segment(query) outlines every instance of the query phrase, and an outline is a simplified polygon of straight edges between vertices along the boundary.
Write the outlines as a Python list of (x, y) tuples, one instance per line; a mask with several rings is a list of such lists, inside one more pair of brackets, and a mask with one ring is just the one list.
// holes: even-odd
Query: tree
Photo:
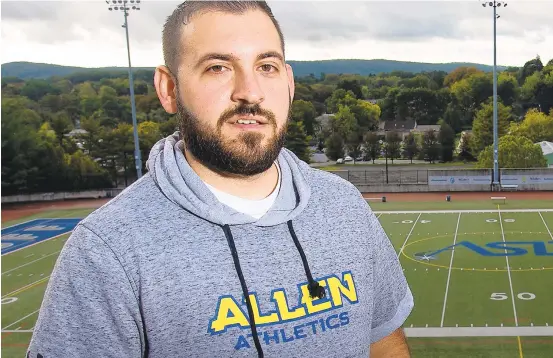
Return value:
[(521, 70), (519, 78), (519, 83), (521, 84), (525, 82), (526, 78), (534, 74), (534, 73), (542, 71), (543, 67), (544, 67), (542, 62), (539, 56), (536, 56), (536, 58), (526, 62)]
[[(137, 130), (139, 138), (139, 145), (141, 153), (141, 158), (147, 158), (151, 149), (162, 137), (160, 129), (159, 123), (154, 122), (150, 121), (146, 121), (138, 124)], [(142, 160), (143, 172), (147, 171), (146, 170), (146, 160)]]
[(434, 161), (439, 158), (440, 149), (440, 145), (438, 141), (438, 138), (434, 130), (429, 130), (424, 133), (423, 138), (422, 153), (423, 151), (425, 159), (432, 163), (436, 162)]
[(344, 157), (344, 142), (342, 137), (338, 133), (334, 132), (327, 139), (325, 144), (326, 150), (325, 152), (326, 156), (332, 160), (336, 160)]
[(411, 165), (413, 162), (413, 158), (415, 158), (419, 152), (420, 150), (418, 146), (417, 140), (414, 134), (413, 133), (409, 133), (406, 137), (404, 141), (405, 145), (404, 146), (404, 157), (408, 158), (411, 162)]
[[(486, 146), (493, 144), (493, 104), (491, 101), (482, 105), (480, 110), (476, 114), (473, 124), (473, 130), (472, 151), (474, 153), (480, 153)], [(498, 138), (506, 134), (509, 124), (512, 118), (511, 108), (505, 106), (498, 100)]]
[(348, 151), (348, 155), (350, 155), (353, 159), (354, 165), (356, 161), (356, 160), (359, 156), (361, 152), (361, 146), (363, 142), (363, 132), (356, 131), (352, 131), (354, 132), (349, 133), (347, 138), (346, 139), (346, 147)]
[(292, 151), (298, 158), (306, 162), (306, 163), (310, 163), (310, 159), (311, 153), (309, 148), (309, 144), (311, 137), (307, 135), (304, 127), (303, 122), (299, 121), (291, 120), (288, 124), (288, 129), (286, 137), (285, 147)]
[(461, 66), (463, 67), (458, 67), (447, 75), (445, 77), (443, 82), (444, 86), (448, 87), (474, 74), (480, 74), (484, 73), (484, 72), (474, 67), (467, 67)]
[(421, 124), (436, 124), (439, 119), (443, 114), (448, 102), (450, 102), (450, 93), (446, 90), (442, 90), (436, 91), (425, 88), (402, 88), (396, 93), (395, 104), (395, 119), (403, 120), (408, 119), (414, 120)]
[(467, 132), (462, 132), (459, 144), (459, 152), (458, 157), (464, 161), (474, 161), (476, 157), (472, 154), (471, 145), (472, 138), (472, 134), (471, 134)]
[(336, 113), (339, 109), (340, 105), (344, 106), (351, 107), (357, 104), (357, 99), (355, 95), (352, 91), (347, 91), (343, 89), (336, 89), (332, 94), (325, 102), (325, 104), (327, 109), (327, 113)]
[(443, 115), (443, 119), (447, 124), (451, 126), (455, 133), (457, 133), (461, 131), (463, 122), (462, 121), (462, 114), (458, 107), (453, 103), (449, 103)]
[(514, 75), (510, 73), (506, 72), (501, 72), (498, 77), (497, 90), (497, 95), (506, 106), (511, 106), (516, 101), (519, 88), (518, 83)]
[(381, 114), (381, 110), (379, 106), (364, 100), (357, 100), (357, 103), (351, 107), (351, 111), (352, 111), (358, 124), (365, 132), (370, 130), (374, 130), (378, 127), (379, 119)]
[[(525, 137), (512, 135), (506, 135), (499, 140), (498, 147), (498, 157), (500, 168), (539, 168), (547, 166), (547, 162), (539, 145), (535, 144), (529, 139)], [(483, 150), (478, 157), (477, 167), (481, 168), (493, 168), (493, 146), (489, 145)]]
[(331, 124), (331, 128), (333, 132), (339, 133), (342, 138), (347, 138), (351, 132), (355, 131), (357, 124), (355, 116), (351, 110), (349, 106), (339, 105), (339, 109), (335, 115), (332, 119)]
[(534, 143), (545, 141), (553, 141), (553, 108), (548, 115), (535, 109), (530, 109), (526, 114), (524, 120), (520, 123), (511, 123), (509, 130), (509, 134), (513, 135), (526, 137)]
[(474, 117), (475, 111), (493, 95), (493, 79), (489, 74), (481, 73), (476, 73), (458, 82), (454, 83), (451, 87), (451, 95), (455, 98), (457, 106), (463, 115), (462, 120), (462, 127), (470, 127)]
[(366, 156), (372, 160), (373, 164), (374, 164), (376, 159), (378, 159), (380, 153), (381, 147), (381, 145), (377, 134), (376, 133), (371, 131), (365, 135), (364, 142), (365, 152)]
[(63, 145), (63, 140), (66, 134), (70, 132), (73, 126), (71, 121), (68, 116), (65, 112), (59, 112), (54, 115), (52, 119), (51, 126), (54, 131), (61, 147), (62, 143)]
[(453, 153), (455, 145), (455, 134), (452, 128), (446, 123), (443, 120), (440, 125), (440, 128), (438, 136), (439, 141), (441, 150), (441, 154), (440, 157), (443, 162), (449, 162), (453, 160)]
[(311, 102), (303, 100), (294, 100), (292, 104), (292, 119), (298, 122), (302, 122), (304, 126), (306, 134), (309, 136), (313, 136), (315, 133), (314, 126), (315, 128), (315, 118), (317, 117), (317, 113), (315, 107)]
[(358, 80), (352, 79), (343, 79), (339, 81), (337, 85), (337, 89), (343, 89), (346, 91), (351, 91), (357, 99), (362, 99), (363, 97), (361, 86)]
[(387, 156), (387, 157), (391, 159), (393, 165), (393, 160), (400, 157), (401, 153), (401, 138), (397, 131), (390, 131), (386, 133), (386, 144), (385, 148)]
[(117, 163), (118, 167), (123, 167), (124, 174), (124, 178), (125, 186), (129, 185), (128, 184), (129, 168), (135, 167), (134, 160), (134, 145), (133, 128), (130, 124), (124, 123), (120, 123), (112, 132), (113, 137), (116, 144), (116, 148), (113, 148), (118, 152), (117, 159)]

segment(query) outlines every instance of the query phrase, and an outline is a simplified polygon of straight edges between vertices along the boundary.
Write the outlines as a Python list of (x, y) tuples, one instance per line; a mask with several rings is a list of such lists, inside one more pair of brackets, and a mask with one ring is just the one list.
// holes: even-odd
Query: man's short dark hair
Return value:
[(167, 19), (163, 29), (163, 36), (162, 45), (165, 64), (173, 75), (177, 76), (179, 67), (180, 57), (183, 50), (182, 46), (181, 31), (183, 26), (188, 24), (193, 16), (202, 13), (213, 11), (217, 11), (235, 14), (242, 14), (248, 11), (257, 10), (261, 11), (267, 15), (273, 23), (279, 35), (282, 49), (284, 56), (284, 38), (281, 29), (270, 8), (266, 1), (205, 1), (187, 0), (179, 5)]

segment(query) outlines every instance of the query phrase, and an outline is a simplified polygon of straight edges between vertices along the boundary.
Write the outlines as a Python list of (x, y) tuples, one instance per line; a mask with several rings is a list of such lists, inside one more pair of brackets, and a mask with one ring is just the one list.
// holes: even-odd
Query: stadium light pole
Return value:
[(134, 91), (134, 85), (131, 62), (129, 41), (128, 24), (127, 18), (130, 10), (140, 10), (140, 0), (114, 0), (110, 1), (106, 0), (106, 2), (109, 6), (109, 11), (122, 11), (124, 15), (124, 23), (122, 26), (124, 29), (125, 27), (128, 59), (129, 83), (131, 102), (131, 110), (132, 114), (133, 128), (135, 151), (135, 163), (137, 175), (137, 179), (142, 178), (142, 163), (137, 128), (136, 109)]
[(493, 162), (494, 166), (493, 173), (493, 186), (497, 186), (499, 183), (499, 173), (498, 150), (498, 117), (497, 94), (497, 72), (496, 37), (496, 27), (497, 19), (500, 17), (497, 13), (497, 8), (502, 6), (506, 8), (507, 3), (500, 1), (487, 1), (481, 4), (484, 7), (488, 6), (493, 7), (493, 38), (494, 48), (493, 52), (494, 56), (493, 71)]

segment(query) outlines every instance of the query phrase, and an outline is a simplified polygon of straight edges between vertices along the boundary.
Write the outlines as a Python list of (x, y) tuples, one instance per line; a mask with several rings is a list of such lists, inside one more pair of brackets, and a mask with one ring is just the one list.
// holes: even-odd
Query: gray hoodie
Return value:
[(108, 203), (81, 221), (65, 244), (50, 278), (27, 357), (137, 357), (165, 358), (170, 357), (368, 357), (370, 345), (401, 327), (413, 308), (413, 298), (392, 245), (369, 206), (352, 184), (335, 175), (312, 168), (284, 148), (278, 158), (282, 176), (281, 190), (272, 208), (259, 220), (238, 212), (219, 202), (188, 164), (182, 152), (182, 143), (176, 133), (154, 145), (147, 162), (149, 172)]

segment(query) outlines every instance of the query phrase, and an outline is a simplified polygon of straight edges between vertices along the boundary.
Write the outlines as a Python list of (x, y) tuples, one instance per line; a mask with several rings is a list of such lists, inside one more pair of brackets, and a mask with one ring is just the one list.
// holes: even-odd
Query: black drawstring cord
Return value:
[(246, 302), (249, 316), (250, 325), (252, 332), (254, 343), (258, 353), (258, 357), (263, 358), (264, 356), (262, 348), (257, 333), (253, 311), (253, 310), (249, 296), (249, 292), (242, 272), (238, 256), (236, 249), (231, 231), (228, 225), (224, 225), (223, 228), (232, 256), (237, 274), (238, 274), (242, 290), (245, 297)]
[[(240, 282), (243, 294), (245, 297), (249, 317), (250, 325), (252, 332), (254, 343), (258, 353), (258, 357), (263, 358), (264, 354), (260, 343), (255, 322), (253, 310), (249, 296), (249, 292), (243, 275), (233, 237), (229, 225), (222, 226), (229, 248), (230, 248), (236, 271), (239, 277)], [(295, 233), (292, 223), (292, 221), (287, 221), (288, 227), (293, 240), (300, 255), (308, 281), (308, 289), (312, 299), (325, 297), (326, 293), (324, 288), (317, 282), (313, 278), (304, 252)]]
[(308, 287), (310, 295), (312, 299), (317, 298), (323, 298), (326, 293), (324, 287), (320, 286), (318, 282), (314, 281), (309, 267), (307, 261), (305, 254), (303, 250), (295, 233), (291, 220), (287, 222), (289, 230), (297, 249), (300, 254), (301, 258), (308, 281)]

